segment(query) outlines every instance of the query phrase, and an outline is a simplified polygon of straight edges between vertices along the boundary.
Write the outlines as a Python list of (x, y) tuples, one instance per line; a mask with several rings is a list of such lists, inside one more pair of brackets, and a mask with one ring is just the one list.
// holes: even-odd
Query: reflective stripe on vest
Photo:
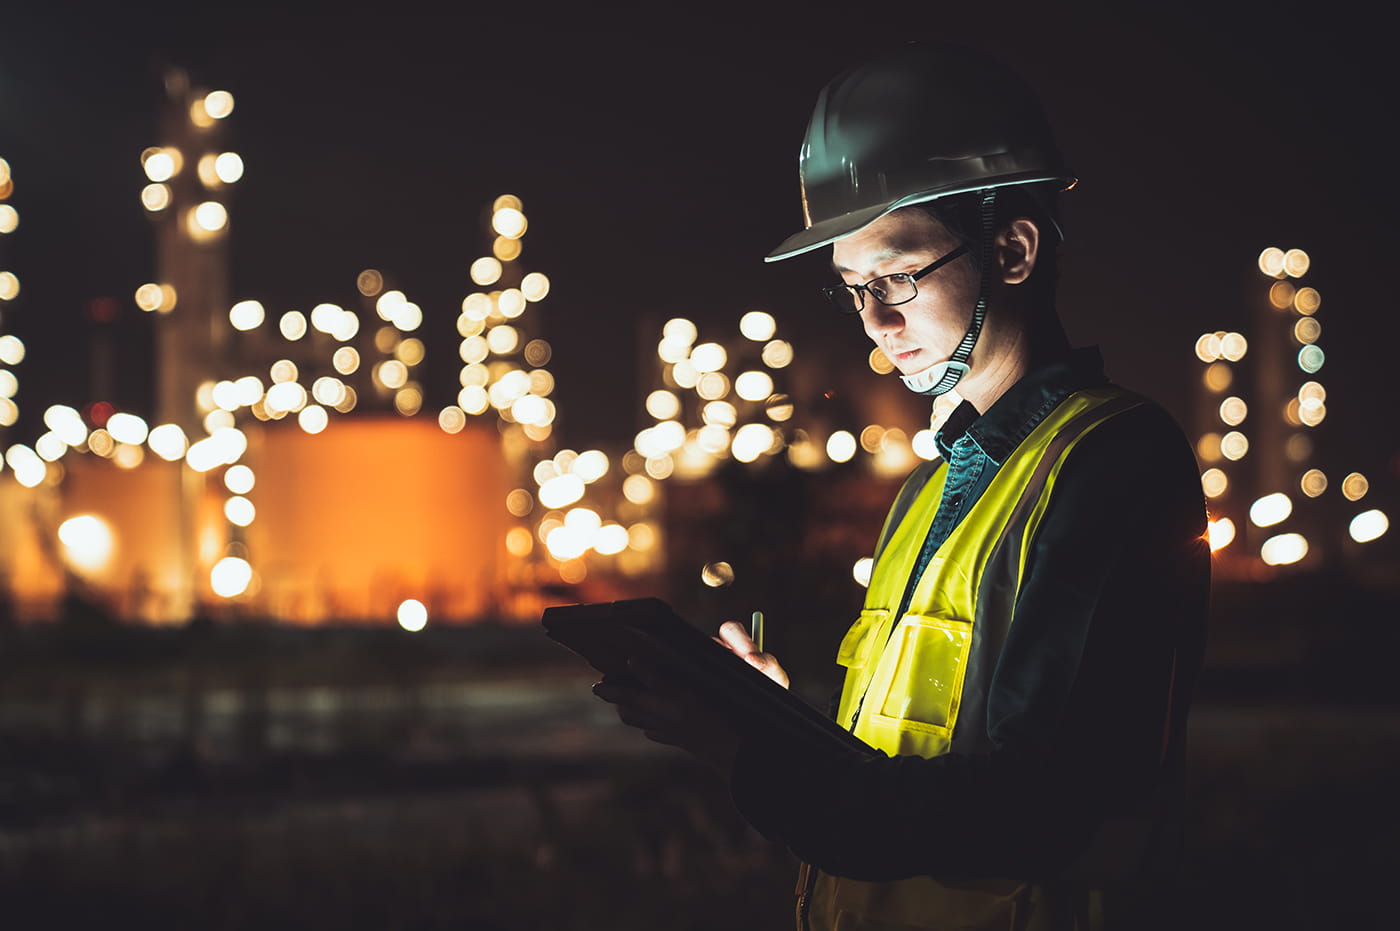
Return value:
[[(895, 510), (907, 503), (905, 514), (892, 513), (881, 538), (887, 541), (876, 561), (863, 610), (841, 643), (837, 662), (847, 668), (837, 719), (865, 741), (888, 754), (933, 757), (955, 750), (967, 753), (991, 748), (985, 727), (987, 688), (1011, 622), (1031, 543), (1054, 492), (1055, 480), (1074, 447), (1100, 423), (1142, 402), (1116, 386), (1075, 392), (1062, 401), (1012, 452), (973, 507), (937, 550), (918, 582), (904, 617), (893, 619), (941, 501), (947, 467), (941, 463), (909, 503), (913, 489), (905, 489)], [(810, 891), (812, 928), (1026, 927), (1046, 890), (1033, 884), (1006, 880), (947, 883), (926, 876), (889, 883), (866, 883), (820, 875)]]

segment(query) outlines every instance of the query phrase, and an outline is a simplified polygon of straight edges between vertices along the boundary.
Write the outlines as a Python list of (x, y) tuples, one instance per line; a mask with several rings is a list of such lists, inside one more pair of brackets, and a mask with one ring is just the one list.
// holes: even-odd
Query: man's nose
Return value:
[(872, 335), (897, 332), (904, 327), (905, 319), (900, 306), (892, 306), (881, 303), (868, 294), (860, 315), (867, 333)]

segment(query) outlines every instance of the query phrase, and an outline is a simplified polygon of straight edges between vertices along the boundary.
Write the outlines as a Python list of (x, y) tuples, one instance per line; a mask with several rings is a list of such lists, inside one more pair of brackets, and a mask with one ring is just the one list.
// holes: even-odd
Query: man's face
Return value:
[[(914, 300), (894, 306), (883, 305), (866, 292), (860, 317), (866, 333), (902, 374), (911, 375), (949, 358), (969, 327), (980, 284), (970, 255), (965, 255), (919, 279)], [(847, 284), (863, 284), (875, 278), (896, 273), (914, 274), (959, 245), (958, 240), (923, 210), (904, 207), (885, 216), (856, 233), (837, 241), (833, 247), (833, 268)]]

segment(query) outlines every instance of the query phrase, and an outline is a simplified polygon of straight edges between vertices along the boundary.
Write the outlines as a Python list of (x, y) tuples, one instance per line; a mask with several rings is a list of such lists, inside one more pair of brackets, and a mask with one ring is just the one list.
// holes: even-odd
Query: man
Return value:
[[(833, 79), (817, 101), (800, 157), (806, 225), (768, 257), (777, 260), (828, 246), (841, 283), (826, 290), (837, 309), (853, 314), (915, 392), (935, 397), (955, 388), (962, 401), (937, 434), (941, 458), (912, 474), (885, 523), (864, 608), (837, 651), (846, 675), (836, 719), (881, 753), (873, 756), (816, 750), (761, 733), (736, 733), (678, 690), (650, 659), (636, 663), (642, 687), (604, 681), (595, 690), (651, 738), (687, 748), (729, 776), (734, 802), (749, 821), (804, 860), (798, 907), (799, 926), (828, 929), (1139, 927), (1165, 915), (1149, 893), (1170, 871), (1176, 846), (1186, 710), (1203, 648), (1209, 565), (1202, 492), (1191, 447), (1163, 409), (1106, 381), (1097, 350), (1070, 350), (1054, 308), (1055, 195), (1071, 183), (1040, 107), (1024, 86), (997, 63), (967, 49), (919, 43), (902, 47)], [(719, 631), (729, 647), (785, 685), (786, 673), (732, 622)]]

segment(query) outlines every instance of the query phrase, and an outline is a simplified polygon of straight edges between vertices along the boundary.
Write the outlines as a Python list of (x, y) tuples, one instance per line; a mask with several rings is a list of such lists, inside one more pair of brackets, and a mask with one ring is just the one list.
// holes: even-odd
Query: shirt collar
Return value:
[(1101, 352), (1092, 346), (1068, 351), (1029, 370), (983, 414), (966, 399), (955, 409), (935, 435), (935, 442), (944, 459), (950, 459), (954, 444), (966, 436), (999, 465), (1003, 463), (1020, 442), (1068, 395), (1077, 390), (1106, 383)]

